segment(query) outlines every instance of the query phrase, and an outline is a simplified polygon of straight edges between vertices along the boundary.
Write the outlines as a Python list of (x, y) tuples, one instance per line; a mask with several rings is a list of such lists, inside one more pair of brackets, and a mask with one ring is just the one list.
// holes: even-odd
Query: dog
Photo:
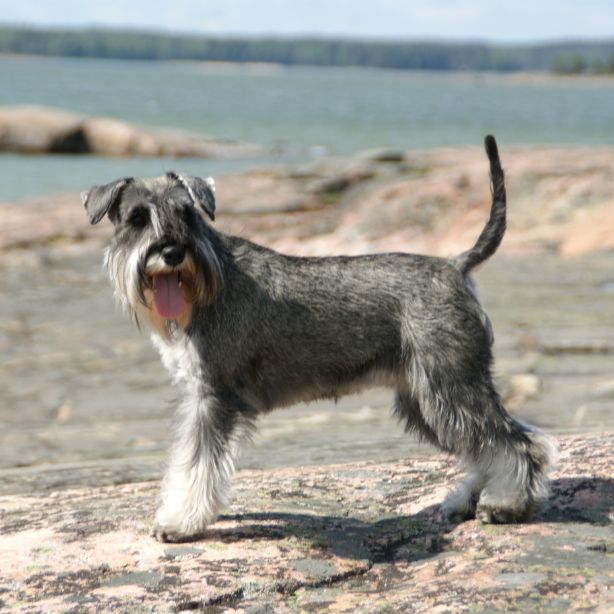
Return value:
[(154, 179), (124, 178), (86, 191), (81, 196), (91, 225), (108, 216), (115, 229), (104, 260), (117, 299), (138, 325), (147, 327), (165, 365), (182, 392), (174, 438), (152, 533), (161, 542), (187, 541), (201, 535), (224, 505), (236, 456), (260, 414), (302, 401), (339, 397), (372, 386), (388, 386), (395, 391), (394, 413), (412, 433), (460, 459), (470, 474), (443, 502), (448, 518), (464, 519), (475, 517), (486, 523), (522, 522), (530, 517), (547, 494), (546, 470), (553, 454), (548, 436), (508, 415), (491, 380), (493, 332), (468, 274), (497, 250), (506, 227), (506, 189), (495, 138), (486, 136), (485, 147), (490, 164), (492, 203), (489, 218), (474, 247), (451, 259), (399, 253), (345, 257), (292, 257), (214, 229), (216, 202), (213, 180), (171, 172)]

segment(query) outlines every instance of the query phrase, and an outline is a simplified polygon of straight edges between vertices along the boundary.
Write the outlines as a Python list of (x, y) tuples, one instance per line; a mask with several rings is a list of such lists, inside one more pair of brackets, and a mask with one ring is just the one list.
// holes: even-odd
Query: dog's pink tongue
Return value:
[(160, 316), (166, 319), (173, 319), (179, 316), (183, 307), (183, 296), (181, 288), (179, 284), (179, 272), (171, 272), (173, 273), (157, 274), (153, 276), (153, 283), (154, 301), (156, 309)]

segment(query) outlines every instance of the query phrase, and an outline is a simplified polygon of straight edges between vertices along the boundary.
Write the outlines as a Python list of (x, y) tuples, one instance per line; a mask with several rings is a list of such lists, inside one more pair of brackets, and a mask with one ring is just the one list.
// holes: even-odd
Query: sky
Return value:
[(573, 39), (614, 38), (614, 0), (516, 0), (512, 2), (496, 2), (492, 0), (159, 0), (21, 0), (0, 0), (0, 24), (51, 26), (107, 26), (162, 31), (213, 34), (267, 35), (290, 36), (298, 35), (341, 36), (359, 38), (402, 39), (475, 40), (504, 43)]

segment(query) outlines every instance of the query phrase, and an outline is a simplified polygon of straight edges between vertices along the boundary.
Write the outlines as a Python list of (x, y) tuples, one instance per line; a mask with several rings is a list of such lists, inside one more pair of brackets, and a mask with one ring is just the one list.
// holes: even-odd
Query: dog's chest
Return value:
[(172, 378), (174, 383), (183, 383), (198, 382), (202, 380), (202, 367), (196, 350), (192, 342), (188, 336), (183, 334), (170, 342), (165, 341), (155, 334), (152, 334), (151, 339), (153, 344), (160, 353), (162, 363), (168, 370)]

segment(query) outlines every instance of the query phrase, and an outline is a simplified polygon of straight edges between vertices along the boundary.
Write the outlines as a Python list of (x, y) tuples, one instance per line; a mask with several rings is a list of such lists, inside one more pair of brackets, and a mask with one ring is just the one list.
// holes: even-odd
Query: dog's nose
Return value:
[(184, 259), (185, 255), (185, 249), (182, 247), (173, 245), (171, 246), (167, 246), (163, 248), (161, 254), (164, 261), (167, 265), (172, 266), (176, 266), (182, 263)]

